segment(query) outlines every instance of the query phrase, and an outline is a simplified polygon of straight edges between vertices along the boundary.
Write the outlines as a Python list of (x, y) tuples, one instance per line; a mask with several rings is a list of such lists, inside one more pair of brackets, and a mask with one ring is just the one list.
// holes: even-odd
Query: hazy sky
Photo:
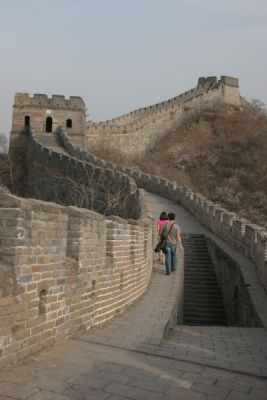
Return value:
[(0, 0), (0, 50), (1, 58), (0, 69), (1, 73), (0, 86), (0, 132), (9, 132), (11, 128), (12, 108), (15, 92), (42, 93), (81, 96), (87, 105), (89, 118), (95, 121), (109, 119), (140, 107), (162, 101), (195, 87), (199, 76), (219, 75), (227, 75), (239, 78), (241, 94), (248, 99), (255, 98), (267, 103), (267, 0), (4, 0)]

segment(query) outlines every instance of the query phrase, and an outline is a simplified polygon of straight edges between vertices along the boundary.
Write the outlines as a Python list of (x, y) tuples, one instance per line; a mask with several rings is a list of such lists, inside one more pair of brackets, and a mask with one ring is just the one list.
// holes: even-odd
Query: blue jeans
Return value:
[(171, 271), (175, 271), (177, 268), (177, 243), (173, 244), (174, 243), (167, 242), (167, 251), (165, 254), (165, 261), (166, 271), (168, 275)]

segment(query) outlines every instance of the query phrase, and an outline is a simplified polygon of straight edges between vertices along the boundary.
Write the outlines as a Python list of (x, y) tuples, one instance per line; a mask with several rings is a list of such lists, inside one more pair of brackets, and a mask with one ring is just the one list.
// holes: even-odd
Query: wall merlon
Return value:
[(239, 88), (239, 80), (236, 78), (231, 77), (227, 76), (221, 76), (221, 78), (219, 82), (219, 83), (230, 86)]
[(215, 211), (215, 219), (220, 222), (223, 222), (223, 216), (226, 211), (227, 213), (227, 210), (223, 208), (216, 208)]
[(27, 93), (16, 93), (15, 96), (14, 107), (18, 106), (31, 107), (33, 106), (41, 108), (41, 107), (53, 109), (63, 108), (67, 108), (71, 110), (72, 108), (77, 109), (81, 109), (84, 113), (85, 109), (85, 105), (82, 98), (79, 96), (71, 96), (68, 98), (62, 95), (53, 94), (50, 98), (45, 94), (41, 94), (35, 93), (32, 97)]
[(223, 223), (229, 226), (232, 226), (234, 220), (238, 218), (236, 214), (234, 213), (232, 213), (228, 211), (226, 211), (225, 213), (224, 211), (223, 218)]

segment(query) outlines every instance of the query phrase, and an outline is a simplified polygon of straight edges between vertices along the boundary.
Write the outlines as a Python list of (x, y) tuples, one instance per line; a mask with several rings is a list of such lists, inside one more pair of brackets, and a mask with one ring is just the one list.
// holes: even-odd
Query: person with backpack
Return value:
[[(169, 222), (168, 216), (166, 212), (164, 211), (161, 212), (158, 222), (157, 223), (158, 240), (162, 239), (161, 238), (162, 233), (164, 225), (168, 222)], [(164, 254), (162, 250), (160, 250), (159, 255), (159, 261), (162, 261), (164, 265), (165, 259)]]
[(183, 247), (180, 234), (180, 229), (179, 225), (175, 223), (175, 213), (169, 213), (168, 216), (169, 222), (165, 223), (163, 229), (162, 234), (166, 239), (167, 242), (165, 248), (165, 258), (166, 274), (168, 275), (172, 272), (176, 270), (178, 266), (177, 257), (177, 245), (179, 245), (180, 251), (183, 251)]

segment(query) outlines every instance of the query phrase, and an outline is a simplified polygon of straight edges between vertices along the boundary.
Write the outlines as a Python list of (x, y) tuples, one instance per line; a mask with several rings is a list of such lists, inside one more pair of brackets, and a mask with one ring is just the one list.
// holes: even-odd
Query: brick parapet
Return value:
[[(44, 145), (38, 140), (38, 135), (31, 131), (28, 137), (28, 150), (27, 154), (28, 160), (28, 177), (29, 183), (27, 193), (28, 197), (40, 198), (46, 201), (54, 201), (58, 202), (67, 201), (68, 195), (71, 195), (71, 180), (78, 181), (87, 176), (91, 183), (100, 182), (103, 186), (105, 181), (110, 185), (113, 181), (113, 187), (121, 192), (121, 198), (116, 207), (112, 212), (126, 218), (138, 218), (140, 211), (139, 202), (138, 198), (139, 194), (134, 180), (126, 174), (111, 168), (111, 164), (106, 163), (92, 164), (93, 159), (86, 159), (81, 157), (78, 151), (70, 151), (70, 146), (68, 147), (66, 141), (64, 143), (70, 154), (63, 154)], [(69, 204), (72, 204), (71, 199), (69, 199)], [(62, 192), (62, 198), (59, 196)], [(63, 138), (62, 134), (59, 138)], [(103, 201), (107, 201), (104, 197)]]
[[(192, 192), (189, 187), (181, 186), (177, 186), (176, 182), (129, 168), (125, 167), (119, 167), (114, 164), (108, 163), (109, 167), (121, 172), (125, 173), (134, 179), (138, 187), (162, 196), (176, 203), (180, 204), (191, 212), (209, 229), (246, 257), (251, 259), (255, 263), (258, 274), (263, 285), (267, 290), (267, 232), (259, 226), (252, 224), (247, 220), (241, 219), (234, 213), (222, 208), (220, 205), (206, 199), (203, 195)], [(98, 165), (105, 165), (105, 161), (89, 153), (82, 152), (80, 157), (88, 157)], [(62, 134), (65, 138), (67, 142), (67, 135), (62, 130)]]
[[(127, 114), (108, 120), (96, 123), (88, 120), (87, 124), (88, 134), (94, 134), (99, 133), (104, 134), (106, 133), (110, 135), (112, 133), (120, 134), (137, 131), (144, 128), (144, 125), (153, 122), (154, 118), (162, 117), (166, 114), (175, 113), (185, 105), (188, 107), (191, 104), (205, 101), (205, 97), (208, 99), (222, 98), (226, 103), (228, 101), (224, 88), (228, 86), (236, 88), (238, 94), (238, 79), (221, 75), (221, 79), (217, 81), (217, 77), (199, 78), (198, 86), (170, 99), (153, 105), (135, 110)], [(238, 97), (234, 102), (238, 102)], [(230, 103), (234, 100), (229, 99)]]
[(31, 97), (28, 93), (16, 93), (15, 98), (14, 106), (17, 107), (38, 107), (38, 108), (42, 107), (50, 109), (52, 108), (59, 109), (80, 109), (85, 111), (85, 105), (82, 98), (78, 96), (70, 96), (69, 98), (65, 98), (65, 96), (61, 95), (53, 95), (49, 97), (45, 94), (35, 94)]
[[(81, 330), (103, 323), (122, 311), (145, 291), (150, 279), (152, 268), (152, 244), (153, 220), (144, 214), (141, 220), (127, 220), (117, 217), (106, 217), (89, 210), (72, 207), (64, 207), (57, 204), (30, 199), (23, 199), (7, 194), (0, 194), (0, 226), (5, 228), (0, 230), (1, 273), (0, 298), (0, 339), (2, 346), (0, 352), (0, 366), (8, 365), (40, 349), (51, 345)], [(145, 207), (145, 198), (141, 192), (142, 203)]]

